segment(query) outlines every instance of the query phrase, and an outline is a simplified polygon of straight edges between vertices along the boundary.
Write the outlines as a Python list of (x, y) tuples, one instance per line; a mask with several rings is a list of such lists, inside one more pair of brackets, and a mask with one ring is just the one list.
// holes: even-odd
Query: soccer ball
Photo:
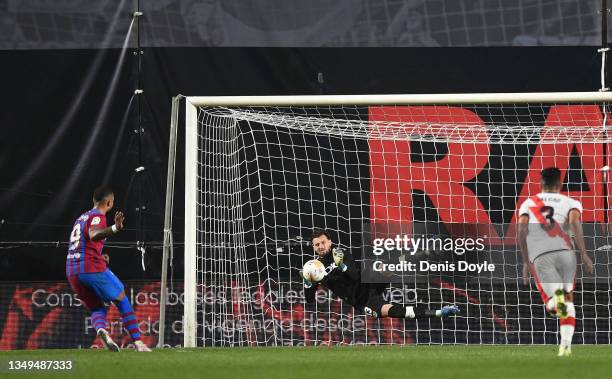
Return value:
[(324, 278), (326, 274), (326, 270), (324, 264), (318, 260), (314, 259), (305, 263), (303, 267), (303, 274), (306, 279), (312, 282), (319, 282)]

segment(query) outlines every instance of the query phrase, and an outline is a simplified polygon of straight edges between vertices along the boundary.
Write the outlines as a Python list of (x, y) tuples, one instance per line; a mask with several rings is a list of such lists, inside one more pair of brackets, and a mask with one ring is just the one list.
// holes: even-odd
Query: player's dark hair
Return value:
[(96, 188), (94, 192), (93, 197), (94, 202), (98, 203), (108, 196), (115, 193), (113, 191), (111, 188), (107, 186), (99, 186), (101, 187)]
[(559, 185), (561, 180), (561, 171), (556, 167), (549, 167), (541, 170), (542, 186), (544, 188), (548, 188), (555, 187)]
[(310, 239), (311, 243), (313, 239), (320, 237), (324, 235), (330, 240), (332, 240), (331, 235), (327, 230), (316, 228), (318, 229), (314, 229), (310, 237)]

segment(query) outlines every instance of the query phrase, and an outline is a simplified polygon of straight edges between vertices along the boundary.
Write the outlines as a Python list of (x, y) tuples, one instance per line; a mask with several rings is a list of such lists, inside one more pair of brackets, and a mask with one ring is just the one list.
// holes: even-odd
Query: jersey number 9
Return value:
[(77, 223), (74, 227), (71, 233), (70, 238), (70, 245), (69, 250), (74, 250), (78, 247), (81, 236), (81, 228), (80, 224)]

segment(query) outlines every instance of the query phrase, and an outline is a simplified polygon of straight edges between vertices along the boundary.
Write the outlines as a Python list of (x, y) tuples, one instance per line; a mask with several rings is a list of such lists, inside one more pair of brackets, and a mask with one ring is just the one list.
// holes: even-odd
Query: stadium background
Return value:
[[(64, 295), (41, 301), (45, 293), (68, 293), (64, 278), (65, 244), (73, 219), (90, 205), (92, 188), (107, 180), (116, 189), (119, 208), (126, 212), (129, 230), (107, 245), (113, 271), (136, 291), (152, 291), (159, 286), (170, 98), (179, 93), (189, 95), (238, 95), (583, 91), (599, 89), (599, 1), (509, 1), (503, 9), (483, 1), (365, 1), (309, 2), (308, 6), (294, 0), (284, 13), (270, 1), (243, 3), (236, 1), (141, 1), (140, 50), (134, 28), (126, 42), (133, 2), (99, 1), (94, 8), (87, 1), (0, 1), (0, 74), (2, 86), (0, 118), (0, 348), (87, 346), (94, 339), (81, 328), (67, 328), (82, 321), (84, 312)], [(173, 264), (173, 288), (180, 292), (182, 223), (179, 207), (175, 220), (175, 239), (179, 244)], [(141, 319), (156, 318), (157, 309), (149, 303), (135, 306)], [(176, 204), (182, 204), (182, 173), (179, 166)], [(169, 324), (180, 318), (181, 307), (170, 308)], [(137, 241), (143, 242), (147, 252), (142, 258)], [(144, 89), (143, 96), (132, 98), (136, 88)], [(180, 337), (169, 338), (170, 345), (180, 344)]]

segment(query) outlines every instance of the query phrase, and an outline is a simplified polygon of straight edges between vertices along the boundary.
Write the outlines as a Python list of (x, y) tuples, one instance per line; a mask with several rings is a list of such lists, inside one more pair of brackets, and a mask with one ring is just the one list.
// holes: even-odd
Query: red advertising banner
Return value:
[[(439, 318), (416, 320), (377, 319), (357, 312), (323, 289), (319, 290), (314, 303), (304, 304), (301, 283), (284, 283), (274, 289), (265, 289), (263, 285), (244, 290), (239, 297), (233, 296), (231, 284), (218, 293), (204, 287), (199, 294), (198, 346), (325, 345), (442, 343), (482, 343), (489, 344), (556, 343), (557, 320), (546, 316), (537, 291), (521, 291), (506, 283), (497, 287), (483, 285), (475, 289), (438, 280), (420, 288), (391, 288), (383, 294), (386, 300), (411, 304), (428, 304), (432, 306), (452, 302), (460, 306), (464, 315), (445, 322)], [(0, 350), (64, 348), (102, 348), (91, 324), (89, 314), (65, 282), (43, 282), (39, 283), (0, 283)], [(576, 304), (581, 316), (576, 328), (575, 343), (607, 343), (608, 335), (592, 332), (607, 330), (607, 318), (601, 316), (609, 313), (609, 296), (593, 297), (598, 287), (591, 285), (577, 290), (582, 294)], [(153, 347), (157, 345), (159, 326), (159, 282), (145, 282), (125, 281), (125, 290), (136, 312), (143, 341)], [(183, 342), (183, 296), (182, 285), (174, 285), (167, 292), (165, 347), (181, 347)], [(108, 314), (111, 336), (122, 347), (130, 347), (132, 342), (128, 334), (122, 327), (120, 316), (115, 307), (111, 306)], [(248, 315), (238, 312), (240, 308), (249, 309)], [(247, 308), (238, 304), (249, 298)], [(595, 304), (601, 306), (597, 312), (592, 309)]]
[[(98, 348), (102, 346), (90, 322), (90, 314), (73, 292), (67, 282), (44, 282), (40, 283), (0, 283), (0, 350), (54, 348)], [(129, 282), (125, 282), (126, 293), (134, 307), (143, 341), (150, 346), (156, 345), (159, 326), (159, 282)], [(180, 345), (182, 341), (182, 328), (181, 321), (183, 305), (180, 301), (182, 286), (179, 294), (169, 292), (167, 313), (169, 330), (167, 340), (170, 346)], [(112, 337), (120, 346), (126, 347), (132, 343), (128, 333), (122, 327), (121, 318), (116, 306), (110, 306), (107, 319)]]

